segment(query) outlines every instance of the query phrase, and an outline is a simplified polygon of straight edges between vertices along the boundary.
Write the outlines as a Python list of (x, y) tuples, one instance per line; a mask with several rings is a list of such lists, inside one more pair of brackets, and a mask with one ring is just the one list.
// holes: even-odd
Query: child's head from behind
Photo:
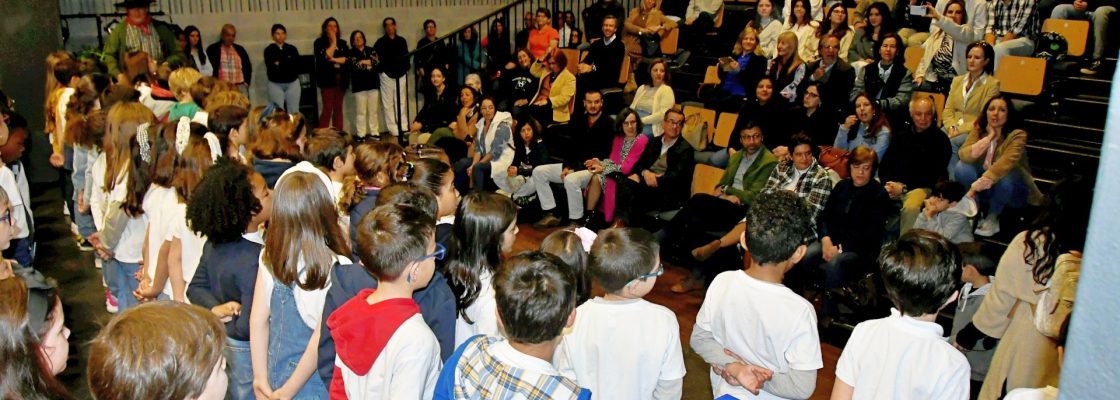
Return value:
[(395, 281), (403, 277), (406, 282), (418, 288), (426, 287), (435, 270), (435, 258), (442, 258), (443, 254), (436, 251), (435, 235), (435, 219), (425, 210), (403, 204), (386, 204), (376, 208), (361, 219), (357, 227), (357, 234), (355, 245), (364, 268), (381, 281)]
[(404, 175), (405, 181), (426, 187), (437, 195), (439, 202), (439, 210), (438, 217), (454, 215), (459, 203), (459, 194), (454, 185), (454, 172), (448, 164), (437, 159), (429, 158), (421, 158), (409, 162)]
[(459, 247), (458, 251), (446, 265), (446, 275), (457, 300), (458, 309), (463, 310), (477, 299), (481, 285), (481, 274), (486, 273), (494, 274), (498, 270), (504, 254), (509, 254), (517, 232), (516, 221), (516, 207), (510, 198), (493, 193), (473, 192), (464, 197), (459, 207), (453, 229), (453, 233)]
[(903, 234), (898, 240), (884, 246), (878, 259), (887, 293), (893, 304), (902, 314), (914, 317), (936, 313), (949, 302), (956, 298), (958, 282), (961, 278), (961, 269), (962, 257), (956, 245), (939, 235), (929, 231), (916, 229)]
[(171, 91), (179, 102), (186, 101), (194, 102), (194, 98), (192, 95), (192, 86), (202, 78), (201, 73), (196, 69), (188, 67), (184, 67), (171, 72), (168, 81)]
[(271, 196), (263, 178), (248, 166), (227, 158), (223, 158), (210, 168), (195, 189), (187, 205), (186, 214), (187, 222), (192, 230), (205, 236), (210, 243), (227, 243), (237, 241), (252, 223), (261, 223), (268, 219), (268, 214), (271, 210)]
[(591, 287), (591, 281), (588, 270), (589, 255), (583, 246), (582, 239), (574, 232), (570, 230), (557, 230), (550, 234), (541, 242), (540, 251), (557, 256), (575, 271), (577, 279), (578, 298), (576, 304), (581, 304), (590, 297)]
[(953, 181), (940, 181), (933, 187), (929, 197), (930, 201), (926, 205), (926, 207), (932, 207), (934, 212), (939, 212), (947, 210), (957, 204), (966, 195), (966, 189), (961, 183)]
[(243, 144), (252, 143), (252, 137), (249, 137), (248, 127), (249, 123), (247, 119), (249, 112), (247, 109), (236, 105), (226, 105), (217, 108), (209, 114), (207, 122), (209, 130), (219, 137), (226, 137), (230, 141), (237, 144)]
[(404, 204), (417, 208), (426, 212), (435, 220), (438, 214), (438, 200), (435, 194), (425, 187), (413, 184), (402, 182), (398, 182), (385, 187), (381, 189), (375, 202), (375, 208), (387, 204)]
[(979, 243), (967, 243), (958, 245), (962, 256), (962, 267), (961, 280), (964, 282), (972, 282), (984, 278), (990, 277), (995, 275), (996, 265), (992, 259), (986, 256), (981, 252)]
[(223, 398), (228, 384), (223, 354), (225, 335), (223, 326), (215, 315), (203, 308), (176, 302), (155, 302), (141, 305), (123, 312), (111, 320), (92, 342), (87, 370), (89, 388), (93, 397), (98, 400), (135, 399), (183, 399), (218, 400)]
[[(328, 189), (320, 178), (309, 172), (293, 172), (281, 178), (275, 187), (270, 218), (269, 233), (266, 237), (263, 260), (277, 280), (286, 286), (296, 283), (305, 290), (325, 288), (336, 254), (351, 254), (338, 223), (338, 213)], [(301, 259), (306, 267), (306, 279), (299, 280), (298, 264)]]
[(659, 246), (655, 238), (646, 230), (634, 228), (618, 228), (601, 231), (591, 248), (590, 271), (603, 289), (609, 293), (634, 298), (643, 296), (651, 290), (656, 280), (656, 274), (661, 269), (658, 254)]
[(749, 233), (744, 235), (753, 261), (763, 265), (776, 264), (788, 261), (791, 268), (804, 255), (805, 249), (804, 239), (810, 234), (811, 215), (806, 203), (791, 192), (785, 190), (759, 194), (746, 216), (746, 222)]
[(25, 143), (28, 137), (28, 125), (26, 119), (15, 112), (7, 114), (8, 120), (7, 124), (8, 130), (8, 140), (0, 146), (0, 157), (4, 163), (11, 163), (19, 160), (23, 155), (26, 148)]
[(404, 161), (404, 150), (401, 146), (394, 143), (375, 141), (368, 141), (357, 144), (353, 148), (354, 159), (353, 166), (356, 175), (364, 184), (379, 187), (385, 187), (400, 180), (401, 176), (401, 167)]
[(536, 344), (554, 340), (560, 336), (564, 328), (571, 325), (574, 320), (574, 310), (576, 306), (576, 274), (556, 256), (541, 252), (529, 252), (512, 257), (498, 271), (493, 280), (500, 326), (508, 340), (515, 343)]
[(347, 133), (333, 128), (320, 128), (313, 131), (311, 136), (307, 141), (303, 149), (303, 157), (317, 167), (324, 169), (330, 173), (345, 176), (354, 175), (354, 157), (352, 143)]

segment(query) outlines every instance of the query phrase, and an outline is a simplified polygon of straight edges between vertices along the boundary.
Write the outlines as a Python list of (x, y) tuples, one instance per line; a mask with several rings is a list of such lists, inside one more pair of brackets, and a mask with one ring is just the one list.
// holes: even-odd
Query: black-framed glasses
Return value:
[(437, 260), (442, 260), (445, 258), (447, 251), (445, 246), (439, 243), (436, 243), (436, 248), (434, 252), (426, 255), (416, 260), (416, 262), (421, 262), (426, 260), (430, 258), (433, 258)]
[(635, 279), (644, 281), (646, 279), (659, 277), (663, 275), (665, 271), (665, 268), (663, 264), (659, 263), (657, 269), (649, 273), (640, 275)]
[(684, 126), (685, 122), (684, 120), (667, 120), (666, 122), (670, 124), (670, 125), (679, 126)]

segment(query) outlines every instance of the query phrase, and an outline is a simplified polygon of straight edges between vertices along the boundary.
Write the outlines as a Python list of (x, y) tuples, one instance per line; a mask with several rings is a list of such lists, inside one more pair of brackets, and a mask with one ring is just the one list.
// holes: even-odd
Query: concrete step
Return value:
[(1082, 142), (1099, 144), (1103, 142), (1104, 133), (1103, 124), (1088, 123), (1088, 121), (1059, 116), (1055, 118), (1035, 117), (1029, 117), (1024, 120), (1025, 128), (1032, 138), (1060, 139), (1077, 140)]

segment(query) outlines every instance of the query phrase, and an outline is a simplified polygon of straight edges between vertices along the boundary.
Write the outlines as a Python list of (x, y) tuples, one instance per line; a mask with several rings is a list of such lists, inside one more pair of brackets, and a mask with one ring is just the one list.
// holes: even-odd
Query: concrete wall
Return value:
[(25, 0), (0, 0), (0, 72), (0, 87), (10, 97), (16, 100), (16, 109), (28, 119), (32, 132), (41, 131), (43, 126), (44, 85), (46, 74), (43, 64), (47, 55), (61, 46), (61, 39), (59, 24), (59, 3), (50, 1), (40, 2), (32, 2)]
[(1075, 308), (1072, 318), (1060, 386), (1062, 399), (1099, 399), (1116, 398), (1120, 392), (1120, 342), (1113, 333), (1120, 331), (1120, 297), (1116, 294), (1120, 285), (1120, 269), (1113, 263), (1120, 251), (1120, 216), (1114, 211), (1120, 200), (1120, 164), (1120, 100), (1120, 72), (1114, 76), (1109, 110), (1090, 223)]

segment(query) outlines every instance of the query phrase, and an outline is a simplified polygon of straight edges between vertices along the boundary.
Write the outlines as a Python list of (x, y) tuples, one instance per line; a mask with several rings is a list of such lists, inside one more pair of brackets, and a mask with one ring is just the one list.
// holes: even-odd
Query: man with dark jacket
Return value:
[(231, 24), (226, 24), (222, 27), (220, 39), (206, 48), (207, 57), (214, 63), (214, 77), (228, 82), (234, 85), (244, 94), (248, 97), (248, 90), (252, 76), (252, 62), (246, 51), (241, 45), (234, 43), (236, 36), (236, 28)]
[(664, 116), (664, 132), (661, 137), (648, 142), (640, 158), (632, 170), (636, 172), (625, 178), (617, 196), (616, 219), (621, 218), (624, 223), (630, 223), (635, 216), (641, 216), (650, 211), (660, 212), (681, 208), (690, 197), (693, 172), (695, 164), (693, 147), (685, 140), (681, 139), (681, 132), (685, 118), (683, 113), (675, 109), (670, 109)]
[(591, 43), (586, 57), (578, 64), (579, 76), (578, 83), (581, 91), (590, 89), (599, 90), (621, 86), (619, 80), (622, 69), (623, 60), (626, 54), (624, 45), (617, 34), (620, 20), (612, 15), (606, 15), (602, 22), (603, 37)]
[(855, 71), (849, 63), (839, 58), (840, 39), (830, 34), (820, 41), (818, 47), (819, 59), (808, 64), (806, 68), (807, 75), (802, 83), (799, 93), (803, 93), (809, 82), (818, 82), (822, 105), (830, 115), (848, 115), (847, 105), (849, 101), (848, 97), (854, 84), (855, 78)]
[(380, 56), (380, 91), (383, 114), (388, 132), (395, 137), (400, 137), (401, 123), (407, 121), (405, 104), (399, 104), (406, 97), (407, 79), (407, 73), (410, 67), (407, 42), (404, 38), (397, 35), (397, 27), (395, 19), (387, 16), (383, 21), (384, 35), (377, 40), (374, 45), (374, 51)]
[(891, 144), (880, 164), (878, 176), (891, 199), (902, 204), (899, 225), (901, 234), (911, 229), (920, 212), (923, 203), (936, 183), (947, 178), (947, 167), (952, 150), (946, 134), (934, 124), (934, 102), (930, 97), (918, 96), (910, 104), (911, 123), (895, 129), (892, 134)]
[(600, 91), (592, 90), (584, 94), (584, 112), (575, 116), (566, 126), (569, 130), (568, 147), (563, 163), (542, 165), (533, 169), (531, 182), (535, 187), (545, 216), (533, 226), (540, 228), (558, 227), (562, 222), (561, 217), (556, 215), (554, 210), (557, 206), (551, 183), (563, 183), (567, 194), (568, 216), (571, 221), (579, 221), (584, 218), (583, 190), (587, 187), (593, 175), (587, 168), (589, 161), (593, 159), (605, 160), (610, 157), (614, 131), (612, 120), (602, 114), (603, 97)]

